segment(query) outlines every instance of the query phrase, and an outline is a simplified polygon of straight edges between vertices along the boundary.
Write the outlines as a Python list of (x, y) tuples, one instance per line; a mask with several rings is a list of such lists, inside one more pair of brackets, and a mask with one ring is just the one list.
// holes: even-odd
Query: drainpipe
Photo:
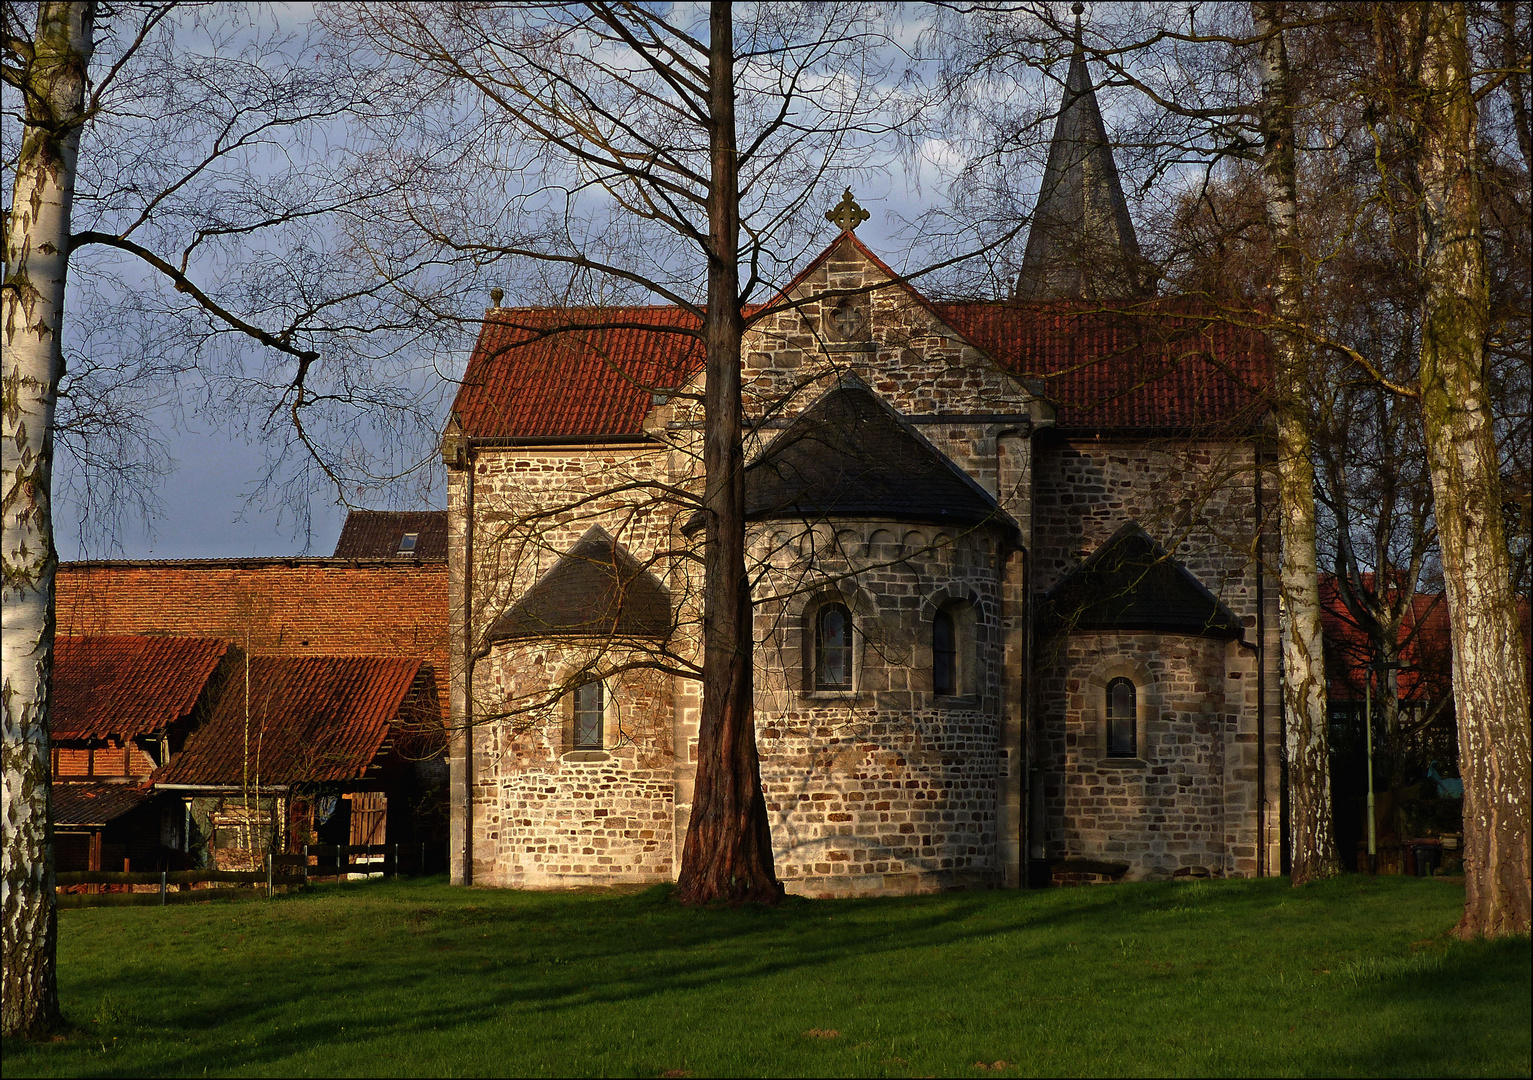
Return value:
[(1257, 685), (1256, 740), (1258, 757), (1256, 775), (1257, 784), (1256, 801), (1258, 816), (1257, 877), (1268, 876), (1268, 833), (1269, 809), (1266, 793), (1266, 780), (1265, 667), (1267, 657), (1265, 633), (1265, 553), (1263, 541), (1262, 452), (1258, 446), (1255, 450), (1254, 488), (1256, 567), (1256, 599)]
[(474, 577), (475, 497), (475, 463), (474, 440), (465, 434), (464, 445), (467, 467), (465, 553), (463, 579), (463, 655), (464, 677), (463, 744), (463, 816), (462, 837), (463, 885), (473, 885), (473, 801), (474, 789), (473, 718), (474, 714), (473, 683), (475, 663), (473, 633), (472, 601)]

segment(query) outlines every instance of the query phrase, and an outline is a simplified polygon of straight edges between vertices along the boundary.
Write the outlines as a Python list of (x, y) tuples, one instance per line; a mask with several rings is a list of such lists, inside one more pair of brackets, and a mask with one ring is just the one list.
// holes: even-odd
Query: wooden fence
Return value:
[[(396, 876), (423, 872), (425, 860), (425, 844), (399, 845), (307, 845), (301, 854), (267, 855), (265, 870), (247, 871), (194, 870), (149, 872), (69, 871), (56, 873), (57, 886), (89, 886), (86, 892), (58, 892), (57, 899), (60, 908), (108, 906), (156, 905), (212, 900), (247, 899), (264, 894), (270, 899), (278, 888), (302, 887), (319, 880), (345, 880), (355, 876)], [(129, 891), (100, 892), (100, 886), (129, 886)]]

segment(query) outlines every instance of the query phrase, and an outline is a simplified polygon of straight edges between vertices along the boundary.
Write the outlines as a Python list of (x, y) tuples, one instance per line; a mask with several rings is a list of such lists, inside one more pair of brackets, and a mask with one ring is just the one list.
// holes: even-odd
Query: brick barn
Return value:
[[(1083, 59), (1074, 59), (1022, 270), (1009, 299), (935, 303), (917, 292), (858, 239), (851, 195), (830, 216), (842, 231), (751, 323), (744, 346), (749, 567), (756, 603), (755, 718), (778, 873), (792, 893), (864, 895), (1063, 880), (1276, 874), (1282, 869), (1277, 591), (1261, 560), (1273, 555), (1271, 458), (1262, 393), (1270, 377), (1265, 341), (1189, 299), (1156, 297), (1148, 285)], [(673, 880), (691, 805), (699, 705), (699, 519), (702, 359), (694, 315), (680, 308), (494, 309), (488, 311), (445, 434), (453, 726), (452, 777), (452, 873), (456, 881), (530, 887)]]

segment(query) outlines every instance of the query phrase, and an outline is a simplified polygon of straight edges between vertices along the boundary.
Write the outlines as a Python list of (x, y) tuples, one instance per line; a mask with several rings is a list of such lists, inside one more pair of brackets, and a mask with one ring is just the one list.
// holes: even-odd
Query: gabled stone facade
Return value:
[[(1275, 871), (1257, 852), (1264, 830), (1276, 836), (1276, 714), (1258, 693), (1275, 689), (1272, 603), (1252, 557), (1262, 525), (1253, 439), (1080, 439), (1056, 430), (1051, 405), (951, 327), (847, 233), (787, 292), (789, 303), (751, 327), (745, 349), (754, 468), (781, 468), (782, 444), (816, 425), (884, 423), (867, 453), (868, 487), (885, 492), (888, 469), (909, 468), (911, 489), (857, 503), (855, 467), (837, 464), (834, 506), (785, 497), (778, 473), (752, 508), (748, 555), (756, 587), (756, 728), (778, 872), (790, 891), (814, 895), (863, 895), (1022, 884), (1074, 859), (1118, 866), (1128, 876)], [(459, 661), (454, 716), (470, 716), (472, 742), (454, 756), (455, 875), (482, 884), (542, 886), (673, 880), (690, 809), (698, 716), (698, 579), (693, 507), (676, 493), (698, 489), (701, 430), (696, 380), (654, 395), (641, 430), (553, 445), (449, 433), (453, 656), (473, 655), (473, 713), (468, 714)], [(1073, 629), (1041, 618), (1045, 593), (1128, 521), (1137, 522), (1232, 614), (1217, 634)], [(586, 625), (496, 641), (492, 630), (551, 569), (585, 549), (595, 525), (618, 546), (612, 559), (663, 582), (673, 610), (667, 633)], [(1142, 716), (1136, 755), (1110, 758), (1103, 743), (1105, 685), (1119, 676), (1133, 679)], [(845, 684), (819, 685), (820, 613), (840, 605), (853, 625)], [(577, 746), (581, 685), (602, 683), (602, 745)], [(933, 627), (941, 612), (955, 635), (956, 684), (936, 692)], [(811, 462), (847, 453), (832, 431), (782, 474), (812, 490)], [(828, 290), (866, 304), (835, 328), (832, 300), (793, 304)], [(834, 414), (823, 403), (849, 393), (859, 405)], [(954, 512), (919, 495), (940, 489)]]

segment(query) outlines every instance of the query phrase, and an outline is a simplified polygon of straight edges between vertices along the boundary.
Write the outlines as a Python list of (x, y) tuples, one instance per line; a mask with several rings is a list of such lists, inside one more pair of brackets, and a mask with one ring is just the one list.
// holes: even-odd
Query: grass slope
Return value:
[(1528, 1075), (1530, 1067), (1530, 942), (1460, 943), (1445, 937), (1462, 907), (1462, 889), (1442, 882), (1351, 877), (1296, 892), (1283, 881), (1239, 881), (957, 894), (889, 900), (790, 902), (779, 910), (682, 910), (667, 903), (665, 890), (548, 894), (452, 889), (439, 881), (345, 885), (272, 901), (162, 908), (71, 910), (60, 913), (60, 984), (71, 1033), (52, 1044), (5, 1043), (5, 1076), (274, 1075), (949, 1075)]

